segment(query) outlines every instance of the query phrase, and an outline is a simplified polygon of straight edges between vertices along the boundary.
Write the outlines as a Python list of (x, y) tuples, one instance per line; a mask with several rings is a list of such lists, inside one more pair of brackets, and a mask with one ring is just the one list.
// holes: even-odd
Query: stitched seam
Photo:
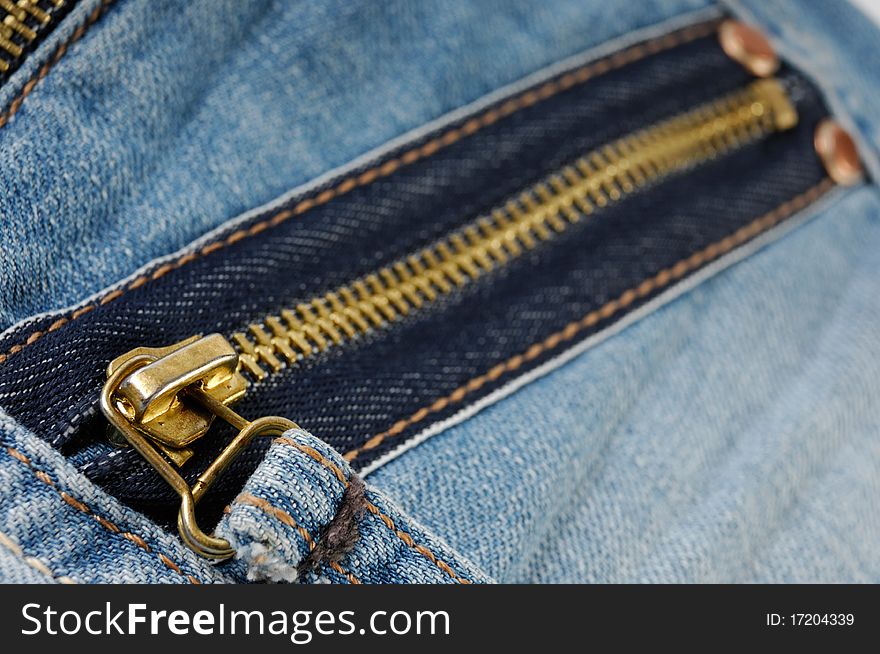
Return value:
[(392, 519), (384, 513), (371, 502), (367, 501), (366, 507), (369, 512), (376, 516), (405, 544), (426, 558), (438, 568), (445, 573), (459, 584), (471, 584), (471, 581), (460, 576), (447, 564), (443, 561), (437, 558), (435, 554), (429, 549), (414, 542), (413, 538), (406, 532), (402, 531), (396, 527)]
[(836, 185), (829, 177), (824, 179), (803, 193), (790, 199), (724, 238), (662, 270), (626, 291), (618, 297), (531, 346), (524, 351), (490, 368), (487, 372), (472, 379), (449, 394), (420, 409), (407, 418), (398, 421), (385, 431), (373, 436), (362, 445), (345, 453), (344, 457), (349, 463), (365, 452), (377, 447), (389, 438), (398, 436), (409, 427), (444, 409), (465, 399), (467, 395), (480, 389), (488, 382), (494, 382), (504, 375), (515, 371), (523, 365), (573, 339), (582, 331), (593, 327), (601, 321), (609, 318), (638, 301), (682, 278), (687, 274), (773, 227), (796, 212), (815, 201)]
[[(234, 500), (236, 504), (252, 506), (259, 509), (269, 516), (296, 530), (305, 541), (311, 553), (317, 547), (317, 543), (307, 530), (297, 523), (289, 513), (273, 505), (265, 499), (257, 497), (249, 493), (243, 493)], [(351, 584), (359, 585), (362, 583), (355, 575), (345, 570), (338, 562), (331, 561), (327, 563), (333, 570), (346, 577)]]
[(49, 71), (62, 59), (72, 45), (81, 39), (94, 24), (101, 18), (108, 8), (116, 0), (102, 0), (102, 3), (93, 10), (84, 23), (79, 26), (66, 41), (59, 45), (52, 55), (34, 75), (24, 85), (18, 96), (13, 99), (6, 112), (0, 114), (0, 128), (6, 125), (11, 118), (17, 113), (24, 101), (32, 92), (37, 84), (48, 75)]
[(530, 107), (602, 74), (618, 69), (647, 57), (711, 34), (716, 28), (718, 20), (688, 27), (631, 47), (576, 69), (546, 82), (534, 89), (528, 90), (418, 146), (354, 176), (349, 176), (334, 186), (301, 201), (292, 208), (285, 209), (248, 227), (237, 230), (224, 239), (204, 246), (131, 281), (124, 289), (115, 289), (92, 304), (81, 307), (67, 316), (60, 317), (46, 329), (32, 332), (23, 342), (11, 346), (5, 354), (0, 354), (0, 364), (4, 363), (10, 356), (86, 314), (189, 263), (249, 237), (253, 236), (342, 196), (357, 188), (366, 186), (420, 160), (424, 159), (520, 110)]
[[(426, 558), (438, 568), (460, 584), (471, 584), (472, 582), (456, 573), (450, 566), (440, 559), (429, 549), (416, 543), (409, 534), (398, 529), (391, 518), (385, 514), (375, 505), (367, 499), (366, 507), (369, 512), (379, 518), (386, 527), (406, 545)], [(349, 482), (340, 468), (315, 449), (301, 444), (287, 437), (277, 437), (273, 442), (295, 448), (305, 454), (332, 472), (343, 485), (343, 487), (347, 487)]]
[(95, 513), (90, 507), (59, 488), (47, 473), (36, 468), (31, 459), (21, 452), (11, 447), (5, 448), (10, 456), (27, 466), (36, 478), (57, 492), (64, 502), (78, 511), (93, 518), (105, 529), (109, 532), (120, 536), (131, 542), (148, 554), (154, 554), (166, 567), (187, 579), (191, 584), (202, 584), (199, 580), (191, 575), (185, 574), (175, 562), (163, 553), (153, 550), (145, 540), (136, 534), (128, 531), (124, 531), (113, 522)]
[(346, 488), (349, 483), (342, 470), (334, 463), (328, 459), (322, 454), (313, 448), (299, 443), (288, 437), (282, 436), (274, 439), (274, 443), (282, 444), (296, 449), (305, 454), (331, 471), (342, 484)]
[(63, 584), (78, 584), (75, 580), (67, 576), (56, 575), (48, 566), (36, 557), (26, 555), (18, 544), (11, 538), (0, 531), (0, 545), (4, 546), (27, 565), (53, 580)]

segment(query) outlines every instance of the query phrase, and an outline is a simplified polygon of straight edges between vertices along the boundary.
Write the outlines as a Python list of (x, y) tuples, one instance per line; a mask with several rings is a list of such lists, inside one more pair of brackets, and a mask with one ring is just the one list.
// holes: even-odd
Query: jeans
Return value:
[[(819, 163), (792, 170), (790, 148), (812, 148), (807, 123), (826, 110), (855, 136), (869, 177), (877, 173), (875, 106), (878, 74), (869, 50), (875, 30), (847, 5), (736, 2), (722, 8), (675, 0), (629, 8), (561, 1), (549, 3), (406, 3), (385, 6), (187, 5), (188, 22), (170, 3), (117, 2), (89, 24), (101, 2), (82, 2), (0, 89), (0, 105), (8, 107), (78, 25), (90, 25), (0, 128), (3, 182), (4, 255), (0, 270), (7, 380), (0, 382), (0, 494), (0, 575), (7, 581), (141, 582), (328, 581), (341, 583), (877, 581), (878, 498), (877, 391), (877, 193), (870, 183), (828, 190), (775, 224), (559, 346), (414, 421), (427, 400), (455, 396), (456, 385), (545, 334), (544, 327), (583, 313), (653, 271), (705, 246), (751, 217), (760, 215), (820, 179)], [(566, 104), (550, 119), (552, 101), (490, 124), (424, 161), (329, 203), (263, 241), (263, 221), (382, 160), (404, 160), (411, 144), (429, 145), (447, 130), (565, 72), (717, 17), (723, 9), (763, 28), (792, 70), (781, 74), (795, 92), (804, 130), (761, 144), (647, 191), (582, 232), (600, 245), (588, 257), (576, 242), (546, 270), (569, 270), (571, 278), (552, 287), (539, 259), (526, 257), (499, 281), (481, 282), (423, 319), (408, 317), (393, 337), (421, 356), (417, 368), (396, 367), (380, 336), (259, 384), (259, 396), (242, 401), (243, 414), (281, 413), (310, 424), (251, 451), (200, 508), (220, 521), (215, 531), (236, 549), (235, 559), (213, 566), (186, 547), (173, 530), (174, 496), (135, 454), (107, 443), (93, 393), (109, 358), (138, 345), (160, 345), (197, 332), (245, 329), (249, 316), (382, 265), (501, 202), (556, 157), (559, 163), (640, 126), (743, 82), (706, 36), (701, 56), (638, 61), (618, 74), (663, 88), (663, 70), (706, 75), (706, 84), (668, 82), (677, 94), (631, 94), (612, 118), (590, 102), (623, 97), (613, 72), (587, 83), (578, 113), (596, 111), (590, 130), (565, 132)], [(346, 241), (356, 221), (376, 227), (376, 240)], [(471, 305), (502, 320), (481, 336)], [(284, 288), (259, 285), (271, 265), (283, 271)], [(523, 134), (557, 141), (541, 153)], [(449, 180), (454, 199), (428, 203)], [(250, 296), (222, 291), (247, 279)], [(220, 237), (224, 252), (200, 254)], [(770, 181), (761, 166), (787, 171)], [(230, 236), (252, 230), (252, 242)]]
[[(323, 2), (311, 8), (283, 2), (188, 2), (182, 14), (179, 3), (84, 0), (58, 28), (36, 58), (31, 58), (0, 91), (0, 105), (7, 107), (56, 48), (103, 3), (106, 12), (66, 54), (4, 127), (3, 152), (2, 187), (8, 191), (0, 199), (8, 251), (0, 266), (0, 330), (36, 314), (72, 305), (124, 278), (135, 278), (137, 270), (158, 257), (168, 257), (218, 226), (357, 159), (368, 160), (375, 149), (388, 149), (388, 142), (517, 81), (531, 73), (612, 38), (706, 4), (695, 0), (677, 0), (627, 14), (596, 4), (588, 12), (572, 2), (449, 2), (440, 11), (430, 2), (401, 2), (381, 5)], [(66, 256), (75, 243), (77, 257)]]

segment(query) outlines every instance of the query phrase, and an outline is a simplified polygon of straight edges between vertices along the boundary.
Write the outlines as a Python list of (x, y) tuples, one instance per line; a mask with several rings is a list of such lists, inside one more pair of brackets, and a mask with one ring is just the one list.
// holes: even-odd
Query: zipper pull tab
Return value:
[(181, 395), (184, 390), (195, 385), (212, 398), (226, 405), (232, 404), (246, 394), (247, 382), (238, 370), (238, 354), (229, 342), (218, 333), (202, 337), (195, 336), (170, 346), (159, 348), (140, 347), (116, 358), (107, 366), (108, 379), (128, 362), (137, 357), (149, 357), (150, 361), (123, 378), (115, 391), (116, 406), (136, 428), (146, 435), (180, 468), (194, 452), (188, 446), (206, 434), (216, 415), (196, 402), (186, 400)]
[[(234, 553), (228, 541), (207, 535), (198, 527), (195, 517), (195, 505), (240, 452), (257, 436), (278, 436), (298, 425), (282, 417), (264, 417), (250, 422), (228, 407), (246, 393), (247, 383), (239, 370), (239, 355), (230, 342), (218, 333), (205, 336), (196, 336), (176, 344), (161, 348), (137, 348), (113, 360), (107, 368), (108, 377), (101, 394), (101, 409), (109, 421), (123, 436), (160, 474), (182, 499), (178, 517), (178, 529), (185, 543), (197, 553), (210, 558), (225, 559)], [(177, 470), (193, 453), (189, 446), (206, 434), (216, 416), (240, 431), (190, 487)]]

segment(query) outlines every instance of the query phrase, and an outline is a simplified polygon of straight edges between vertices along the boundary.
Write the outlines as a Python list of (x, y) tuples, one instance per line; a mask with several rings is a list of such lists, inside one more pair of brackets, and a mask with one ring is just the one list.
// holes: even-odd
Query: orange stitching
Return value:
[[(429, 549), (415, 543), (410, 535), (396, 528), (393, 520), (367, 499), (366, 504), (368, 511), (379, 518), (386, 526), (393, 533), (409, 547), (420, 553), (442, 571), (461, 584), (469, 584), (473, 582), (459, 576), (450, 566), (441, 560)], [(287, 437), (279, 437), (274, 440), (275, 443), (290, 446), (302, 452), (333, 472), (342, 484), (346, 488), (349, 483), (339, 467), (316, 450), (310, 447), (302, 445)]]
[[(234, 232), (221, 241), (217, 241), (202, 247), (198, 252), (187, 253), (178, 259), (132, 281), (123, 289), (117, 289), (93, 303), (74, 311), (69, 318), (61, 318), (47, 331), (55, 331), (99, 306), (106, 304), (199, 258), (209, 255), (242, 239), (274, 226), (343, 195), (358, 187), (367, 185), (421, 159), (428, 158), (440, 150), (514, 113), (587, 81), (594, 77), (635, 62), (645, 57), (711, 34), (716, 28), (717, 20), (692, 26), (658, 39), (633, 46), (616, 54), (586, 65), (543, 84), (539, 89), (527, 91), (468, 121), (462, 126), (453, 128), (423, 144), (357, 175), (346, 178), (333, 187), (322, 191), (315, 197), (302, 200), (292, 209), (283, 209), (271, 217)], [(0, 364), (4, 363), (9, 357), (42, 337), (43, 333), (35, 332), (22, 344), (14, 345), (4, 354), (0, 354)]]
[[(235, 503), (253, 506), (261, 510), (268, 515), (278, 520), (284, 524), (295, 529), (305, 541), (310, 551), (315, 550), (316, 544), (314, 540), (307, 530), (299, 525), (290, 514), (281, 509), (276, 507), (266, 500), (255, 496), (249, 493), (243, 493), (236, 498)], [(329, 564), (331, 568), (340, 574), (344, 575), (352, 584), (360, 585), (362, 582), (351, 573), (342, 568), (337, 562), (331, 561)]]
[(409, 534), (398, 529), (391, 518), (385, 514), (371, 502), (367, 501), (367, 510), (378, 517), (402, 542), (419, 553), (430, 561), (459, 584), (471, 584), (471, 581), (459, 576), (448, 564), (437, 558), (431, 550), (421, 545), (416, 544)]
[(273, 440), (276, 443), (283, 444), (294, 448), (302, 452), (330, 470), (346, 488), (349, 483), (341, 469), (334, 463), (325, 457), (319, 452), (313, 448), (298, 443), (290, 438), (281, 436)]
[[(105, 529), (111, 533), (118, 534), (133, 543), (148, 554), (153, 552), (150, 546), (139, 536), (130, 532), (124, 532), (111, 521), (95, 513), (89, 506), (73, 497), (66, 492), (59, 489), (51, 478), (43, 471), (35, 468), (30, 458), (14, 448), (8, 446), (6, 449), (9, 455), (27, 466), (37, 479), (55, 490), (64, 502), (78, 511), (93, 518)], [(184, 575), (180, 568), (173, 560), (161, 553), (155, 553), (166, 567), (186, 578), (192, 583), (202, 583), (190, 575)]]
[(158, 553), (157, 555), (159, 559), (163, 562), (163, 564), (177, 573), (182, 575), (182, 572), (179, 566), (162, 553)]
[(55, 574), (47, 565), (37, 558), (32, 556), (26, 555), (19, 545), (4, 533), (0, 532), (0, 543), (22, 560), (25, 564), (50, 578), (63, 584), (75, 584), (79, 583), (67, 576), (60, 576)]
[(275, 507), (265, 499), (257, 497), (249, 493), (242, 493), (236, 498), (235, 503), (253, 506), (261, 509), (270, 514), (286, 525), (295, 529), (306, 542), (310, 551), (314, 550), (317, 545), (309, 532), (298, 524), (287, 512)]
[(480, 389), (488, 382), (495, 381), (503, 375), (516, 370), (529, 361), (573, 338), (583, 330), (592, 327), (639, 300), (677, 280), (696, 268), (724, 254), (772, 227), (802, 208), (812, 203), (835, 185), (831, 178), (825, 178), (807, 191), (785, 202), (764, 215), (717, 242), (712, 244), (654, 275), (606, 304), (528, 348), (524, 353), (516, 355), (492, 368), (486, 373), (472, 379), (446, 396), (434, 401), (431, 405), (421, 408), (409, 417), (396, 422), (387, 430), (372, 437), (359, 447), (345, 453), (343, 458), (351, 462), (364, 452), (375, 448), (387, 439), (398, 435), (408, 428), (429, 416), (463, 400), (466, 395)]
[(139, 547), (148, 553), (152, 553), (152, 550), (148, 544), (140, 537), (135, 534), (128, 532), (122, 532), (121, 536), (134, 543)]
[(88, 506), (77, 500), (64, 491), (58, 491), (63, 500), (74, 508), (81, 512), (85, 513), (89, 513), (90, 511)]
[(0, 128), (6, 125), (11, 118), (17, 113), (26, 98), (31, 94), (38, 82), (45, 78), (49, 72), (63, 57), (71, 46), (83, 37), (89, 29), (93, 25), (99, 20), (109, 6), (115, 0), (103, 0), (101, 4), (95, 8), (83, 24), (79, 26), (67, 40), (58, 47), (50, 58), (24, 85), (20, 93), (11, 103), (7, 111), (0, 115)]

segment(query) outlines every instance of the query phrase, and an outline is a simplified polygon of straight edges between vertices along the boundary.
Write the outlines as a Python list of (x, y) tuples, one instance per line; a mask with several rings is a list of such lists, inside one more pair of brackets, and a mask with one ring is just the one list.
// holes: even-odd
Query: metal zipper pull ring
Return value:
[[(235, 553), (227, 540), (206, 534), (197, 524), (195, 506), (216, 480), (253, 439), (259, 436), (276, 437), (298, 425), (282, 417), (263, 417), (250, 422), (230, 409), (218, 395), (205, 388), (206, 380), (216, 377), (216, 361), (222, 359), (216, 353), (229, 343), (224, 339), (217, 341), (213, 335), (162, 349), (161, 355), (144, 347), (110, 364), (109, 377), (102, 390), (100, 402), (102, 411), (109, 421), (140, 454), (152, 465), (182, 499), (178, 515), (178, 529), (184, 542), (197, 553), (208, 558), (227, 559)], [(187, 413), (195, 413), (201, 420), (207, 415), (219, 417), (240, 431), (190, 487), (163, 453), (167, 453), (172, 461), (177, 461), (169, 452), (167, 446), (150, 433), (149, 423), (156, 420), (157, 410), (159, 417), (180, 418), (186, 423)], [(120, 389), (145, 388), (144, 379), (157, 383), (144, 398), (143, 411), (135, 411), (132, 406), (132, 393), (122, 393)], [(191, 443), (190, 434), (180, 434), (182, 442)], [(180, 387), (179, 379), (186, 379), (190, 384)], [(151, 411), (153, 403), (160, 404), (159, 409)], [(164, 427), (165, 419), (159, 426)]]

